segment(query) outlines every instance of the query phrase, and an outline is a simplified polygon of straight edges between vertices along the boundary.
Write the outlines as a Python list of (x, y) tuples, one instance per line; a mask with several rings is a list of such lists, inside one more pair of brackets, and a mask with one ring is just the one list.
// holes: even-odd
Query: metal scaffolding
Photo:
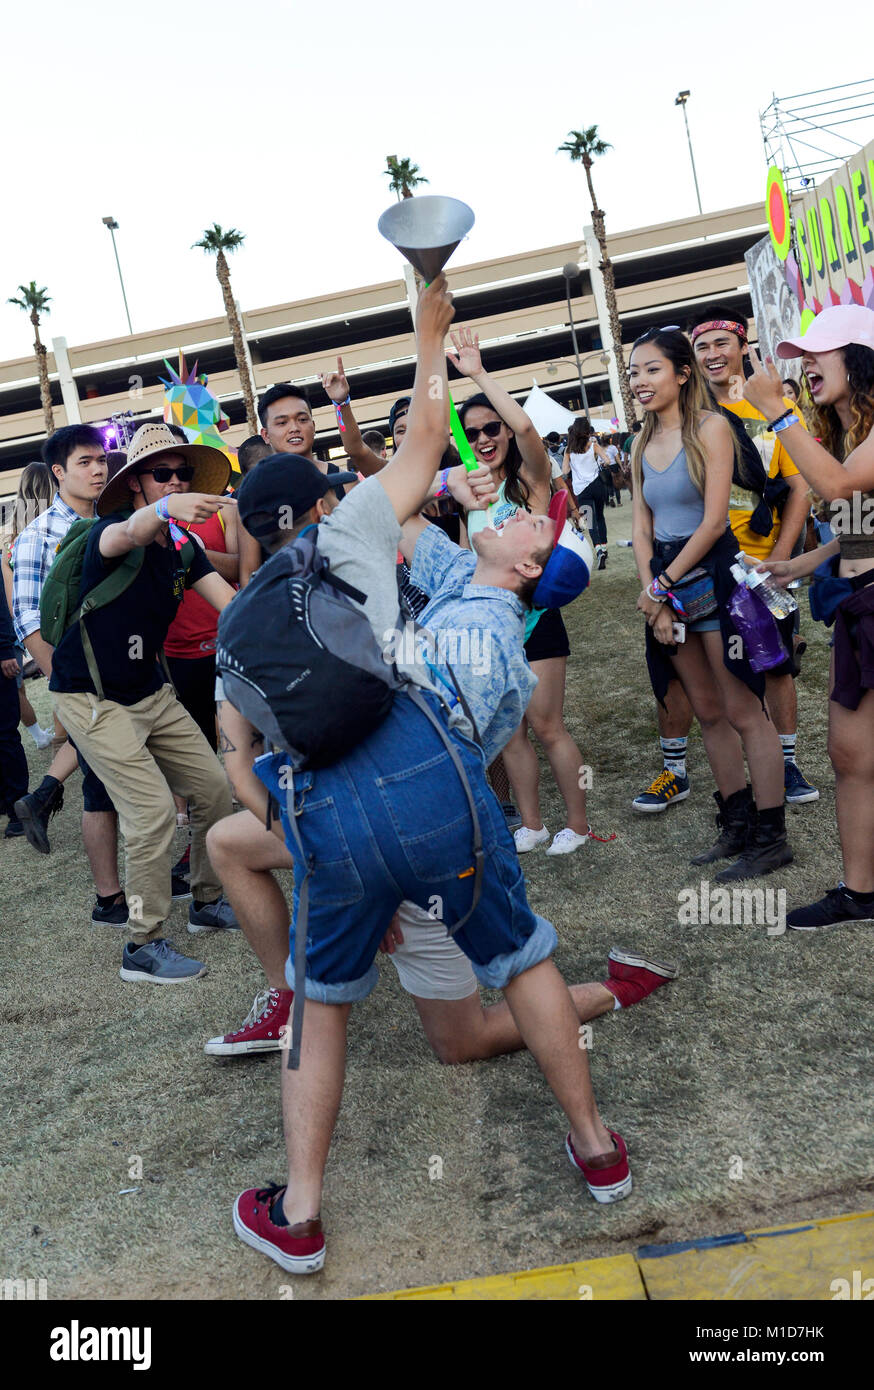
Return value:
[(773, 96), (771, 104), (759, 116), (767, 163), (782, 170), (787, 191), (803, 191), (827, 177), (856, 152), (874, 133), (874, 78), (784, 97)]

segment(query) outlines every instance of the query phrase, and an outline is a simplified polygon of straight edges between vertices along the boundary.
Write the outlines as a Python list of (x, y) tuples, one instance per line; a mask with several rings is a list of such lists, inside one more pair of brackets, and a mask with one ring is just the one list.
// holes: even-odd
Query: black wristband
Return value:
[(790, 407), (772, 421), (768, 423), (766, 427), (768, 431), (773, 430), (774, 426), (781, 421), (791, 415), (796, 414), (796, 407)]

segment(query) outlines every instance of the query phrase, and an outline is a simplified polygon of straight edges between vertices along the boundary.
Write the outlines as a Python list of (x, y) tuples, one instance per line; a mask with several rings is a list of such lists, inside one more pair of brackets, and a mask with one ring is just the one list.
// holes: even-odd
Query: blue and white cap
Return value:
[(569, 525), (562, 525), (557, 537), (553, 551), (546, 565), (533, 597), (533, 606), (544, 609), (563, 607), (579, 596), (589, 585), (594, 559), (591, 545), (585, 535), (576, 531)]

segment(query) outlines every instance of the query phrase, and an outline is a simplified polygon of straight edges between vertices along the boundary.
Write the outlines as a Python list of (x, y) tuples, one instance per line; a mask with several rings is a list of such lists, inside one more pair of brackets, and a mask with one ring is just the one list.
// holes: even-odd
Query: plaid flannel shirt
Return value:
[(17, 639), (21, 642), (40, 628), (39, 603), (43, 585), (60, 543), (74, 522), (82, 518), (57, 495), (49, 508), (23, 529), (15, 541), (12, 554), (13, 580), (13, 620)]

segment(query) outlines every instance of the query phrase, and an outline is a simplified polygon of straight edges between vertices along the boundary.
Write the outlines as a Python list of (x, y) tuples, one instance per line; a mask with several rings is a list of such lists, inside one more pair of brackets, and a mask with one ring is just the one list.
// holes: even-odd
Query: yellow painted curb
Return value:
[(658, 1247), (642, 1247), (639, 1255), (625, 1254), (502, 1275), (364, 1296), (360, 1301), (402, 1300), (545, 1301), (785, 1300), (874, 1299), (874, 1211), (828, 1218), (809, 1223), (765, 1228), (745, 1233), (745, 1238), (722, 1237), (723, 1244), (704, 1239), (693, 1248), (657, 1255)]
[(646, 1301), (646, 1294), (635, 1259), (630, 1253), (593, 1260), (453, 1283), (366, 1296), (364, 1301), (391, 1300), (453, 1300), (476, 1301), (512, 1300), (532, 1301), (537, 1300), (561, 1301), (596, 1300)]
[(716, 1247), (700, 1248), (655, 1258), (639, 1258), (638, 1262), (650, 1300), (808, 1300), (827, 1301), (841, 1296), (852, 1297), (853, 1281), (860, 1287), (870, 1277), (870, 1290), (874, 1292), (874, 1214), (848, 1220), (811, 1223), (810, 1229), (770, 1228), (776, 1233), (750, 1232), (744, 1242)]

